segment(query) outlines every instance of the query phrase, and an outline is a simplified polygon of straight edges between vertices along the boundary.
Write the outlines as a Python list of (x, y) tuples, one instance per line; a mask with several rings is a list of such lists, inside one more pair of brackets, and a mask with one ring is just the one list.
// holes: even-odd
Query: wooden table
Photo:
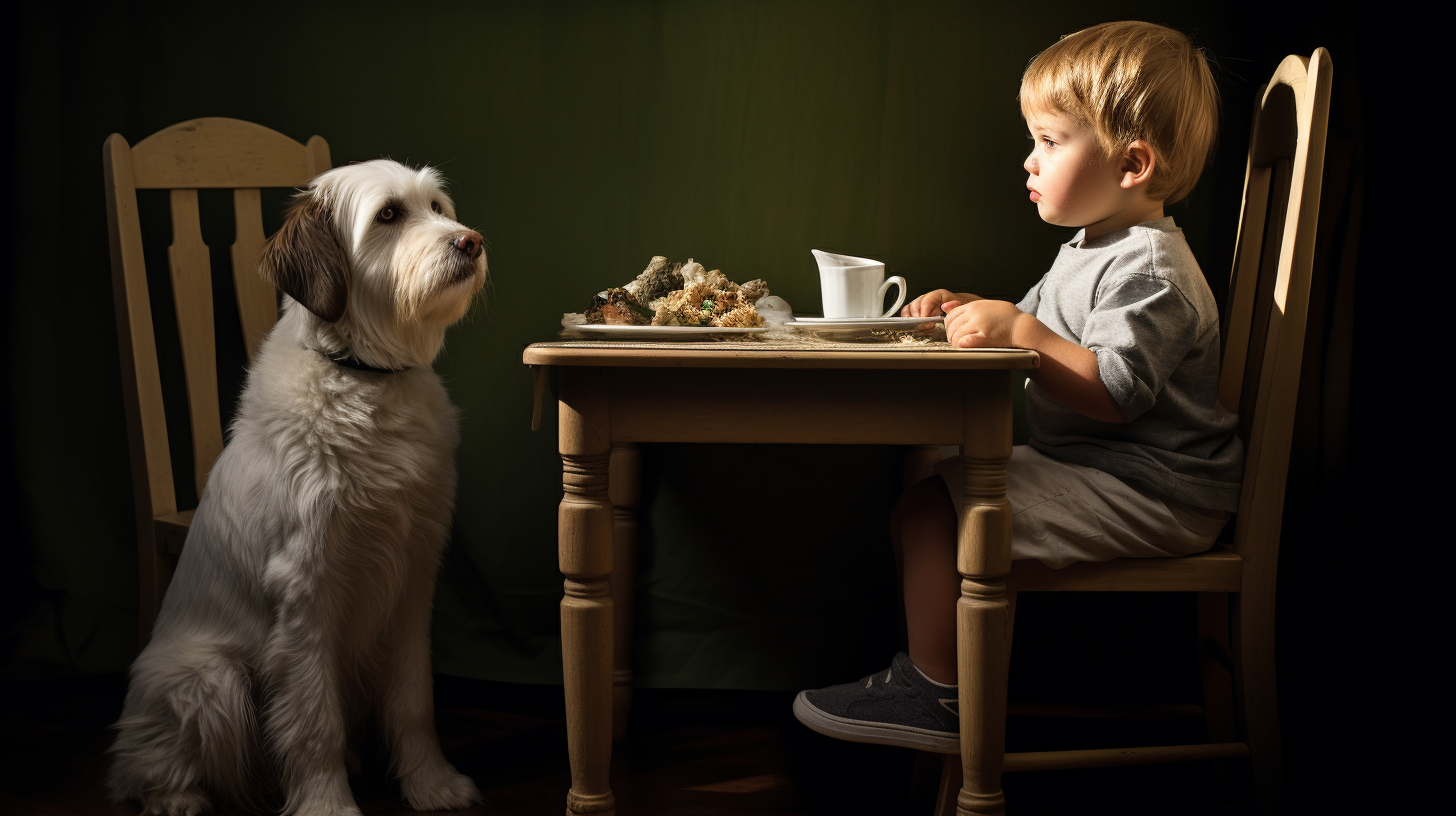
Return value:
[(1006, 683), (1011, 631), (1004, 576), (1010, 571), (1010, 508), (1006, 498), (1006, 466), (1012, 447), (1011, 370), (1036, 368), (1039, 356), (1026, 350), (957, 350), (938, 345), (745, 343), (605, 343), (580, 341), (534, 344), (524, 351), (524, 362), (541, 372), (553, 365), (559, 372), (559, 436), (564, 495), (559, 510), (559, 561), (566, 583), (561, 612), (568, 741), (572, 780), (566, 811), (573, 816), (616, 813), (608, 778), (614, 717), (624, 721), (631, 681), (626, 636), (630, 629), (631, 580), (612, 582), (614, 563), (629, 577), (634, 568), (640, 442), (738, 443), (743, 426), (752, 425), (761, 443), (959, 445), (963, 455), (965, 502), (959, 525), (958, 569), (962, 576), (962, 595), (957, 608), (963, 786), (957, 799), (957, 814), (999, 814), (1005, 812), (1000, 780), (1004, 747)]

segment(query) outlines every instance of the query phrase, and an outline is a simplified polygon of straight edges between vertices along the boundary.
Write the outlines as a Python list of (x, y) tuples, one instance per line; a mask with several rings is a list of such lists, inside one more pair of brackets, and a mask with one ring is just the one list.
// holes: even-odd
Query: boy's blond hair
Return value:
[(1024, 72), (1019, 97), (1023, 115), (1034, 113), (1065, 113), (1091, 126), (1106, 157), (1116, 156), (1138, 138), (1152, 145), (1156, 159), (1147, 194), (1152, 200), (1172, 203), (1188, 195), (1202, 172), (1216, 138), (1219, 101), (1216, 86), (1203, 50), (1194, 46), (1183, 33), (1144, 21), (1100, 24), (1066, 36), (1034, 58)]

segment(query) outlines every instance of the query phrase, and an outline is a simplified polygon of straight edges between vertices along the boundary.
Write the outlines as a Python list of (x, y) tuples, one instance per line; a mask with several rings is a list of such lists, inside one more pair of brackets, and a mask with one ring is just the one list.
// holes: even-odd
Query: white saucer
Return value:
[(850, 318), (802, 317), (795, 317), (788, 325), (795, 323), (814, 324), (834, 324), (853, 325), (880, 324), (901, 326), (908, 325), (916, 325), (923, 323), (939, 322), (943, 320), (943, 316), (921, 318), (917, 317), (884, 317)]
[(933, 318), (882, 318), (870, 320), (852, 321), (802, 321), (797, 319), (784, 325), (797, 331), (813, 334), (828, 339), (837, 339), (844, 340), (874, 337), (876, 332), (892, 331), (905, 332), (912, 331), (920, 326), (938, 324), (943, 321)]

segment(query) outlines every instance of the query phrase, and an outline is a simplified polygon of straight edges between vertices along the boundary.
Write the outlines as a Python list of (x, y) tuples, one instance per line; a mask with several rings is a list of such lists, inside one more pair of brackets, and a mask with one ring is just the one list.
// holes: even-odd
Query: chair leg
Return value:
[(138, 525), (139, 596), (138, 601), (138, 641), (140, 647), (145, 647), (149, 641), (165, 595), (176, 568), (177, 557), (160, 550), (154, 522), (149, 518), (144, 518)]
[(1278, 714), (1273, 617), (1273, 592), (1268, 592), (1264, 598), (1246, 589), (1235, 602), (1234, 625), (1234, 644), (1235, 682), (1238, 695), (1241, 735), (1249, 748), (1259, 812), (1267, 814), (1281, 812), (1283, 804), (1283, 772), (1281, 735)]
[[(1202, 706), (1208, 743), (1231, 743), (1241, 739), (1236, 726), (1236, 709), (1234, 687), (1234, 667), (1230, 642), (1230, 601), (1228, 593), (1200, 593), (1196, 596), (1197, 608), (1197, 647), (1202, 689)], [(1225, 791), (1248, 792), (1248, 770), (1244, 762), (1213, 762), (1212, 772), (1216, 788)]]
[(935, 816), (954, 816), (956, 810), (957, 798), (963, 784), (963, 772), (961, 760), (959, 755), (945, 754), (943, 758), (943, 764), (935, 809)]
[(1230, 643), (1229, 599), (1227, 593), (1199, 593), (1197, 597), (1198, 655), (1202, 684), (1202, 699), (1208, 741), (1212, 743), (1227, 743), (1235, 740), (1232, 670)]
[(639, 524), (638, 515), (641, 489), (641, 451), (635, 444), (618, 444), (613, 446), (609, 463), (608, 494), (613, 507), (613, 551), (614, 567), (609, 583), (614, 609), (613, 698), (613, 739), (621, 739), (626, 735), (632, 700), (634, 675), (631, 663), (634, 602)]

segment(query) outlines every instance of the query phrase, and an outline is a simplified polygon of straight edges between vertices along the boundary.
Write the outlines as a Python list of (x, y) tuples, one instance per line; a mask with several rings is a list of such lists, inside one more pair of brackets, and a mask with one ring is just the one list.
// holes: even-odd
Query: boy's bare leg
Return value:
[(936, 476), (919, 482), (905, 493), (894, 517), (895, 526), (891, 536), (896, 539), (902, 575), (909, 656), (918, 668), (934, 681), (944, 684), (957, 684), (957, 641), (955, 609), (960, 596), (960, 580), (956, 560), (957, 530), (955, 509), (943, 480)]

